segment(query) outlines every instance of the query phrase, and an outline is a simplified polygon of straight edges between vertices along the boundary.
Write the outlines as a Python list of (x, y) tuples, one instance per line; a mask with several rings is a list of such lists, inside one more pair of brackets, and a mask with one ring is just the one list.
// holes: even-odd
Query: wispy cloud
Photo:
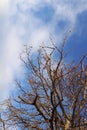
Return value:
[(9, 9), (9, 0), (1, 0), (0, 3), (0, 13), (6, 13)]
[(28, 44), (34, 46), (36, 49), (43, 42), (45, 42), (49, 44), (48, 42), (49, 38), (49, 36), (55, 37), (55, 40), (60, 42), (61, 40), (64, 36), (67, 30), (71, 28), (74, 30), (74, 28), (76, 28), (75, 24), (77, 19), (78, 14), (86, 10), (87, 10), (87, 1), (85, 0), (64, 0), (42, 0), (44, 1), (38, 0), (13, 0), (15, 1), (9, 0), (1, 0), (0, 3), (0, 26), (1, 24), (0, 31), (0, 43), (1, 47), (0, 52), (1, 50), (0, 62), (1, 60), (0, 69), (0, 91), (6, 95), (5, 90), (7, 90), (10, 82), (13, 80), (14, 75), (16, 71), (20, 70), (19, 67), (21, 63), (18, 57), (23, 45), (27, 43)]

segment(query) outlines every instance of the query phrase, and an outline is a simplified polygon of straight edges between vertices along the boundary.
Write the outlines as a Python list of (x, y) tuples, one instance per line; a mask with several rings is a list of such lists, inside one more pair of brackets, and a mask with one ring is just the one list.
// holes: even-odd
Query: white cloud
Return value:
[(16, 33), (17, 33), (17, 30), (14, 28), (12, 28), (9, 32), (5, 41), (6, 44), (4, 50), (4, 54), (6, 58), (6, 62), (7, 62), (9, 66), (10, 63), (10, 67), (14, 69), (18, 67), (19, 62), (18, 57), (18, 55), (21, 49), (21, 45), (20, 42), (21, 42), (19, 38)]
[(2, 98), (4, 98), (8, 96), (9, 88), (8, 90), (9, 82), (10, 81), (12, 80), (11, 76), (12, 78), (12, 73), (10, 68), (7, 66), (6, 67), (6, 63), (2, 61), (2, 64), (0, 64), (0, 98), (4, 97)]
[(37, 46), (41, 46), (40, 45), (44, 43), (42, 42), (46, 42), (47, 43), (49, 39), (49, 33), (47, 29), (45, 28), (40, 28), (42, 29), (34, 30), (29, 39), (29, 42), (27, 42), (35, 48), (35, 49), (39, 47)]
[(7, 13), (9, 9), (10, 0), (0, 0), (0, 13), (3, 13), (1, 14), (6, 13)]
[(0, 90), (1, 94), (0, 92), (0, 97), (6, 98), (4, 97), (8, 96), (9, 88), (12, 89), (11, 87), (11, 83), (13, 80), (14, 74), (16, 74), (16, 71), (20, 73), (20, 66), (19, 68), (20, 64), (19, 53), (21, 49), (20, 41), (16, 34), (16, 29), (14, 28), (12, 28), (7, 35), (4, 41), (4, 45), (2, 55), (2, 57), (0, 57), (1, 61), (0, 59), (1, 62), (0, 67)]

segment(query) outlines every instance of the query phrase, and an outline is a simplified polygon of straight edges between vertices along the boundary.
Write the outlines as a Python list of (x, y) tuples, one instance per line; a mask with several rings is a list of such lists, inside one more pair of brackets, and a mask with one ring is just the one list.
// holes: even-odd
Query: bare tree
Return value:
[(19, 90), (14, 99), (13, 98), (9, 100), (7, 111), (8, 117), (7, 125), (10, 126), (15, 126), (14, 130), (21, 128), (19, 129), (26, 130), (86, 130), (87, 126), (87, 69), (85, 61), (86, 55), (85, 55), (80, 59), (79, 63), (72, 62), (68, 63), (66, 61), (66, 57), (67, 53), (65, 53), (64, 49), (66, 38), (65, 38), (63, 43), (61, 47), (59, 48), (55, 45), (51, 39), (52, 45), (51, 47), (47, 46), (41, 46), (37, 52), (38, 53), (31, 54), (32, 48), (26, 46), (23, 55), (20, 57), (26, 69), (26, 73), (23, 75), (24, 79), (23, 81), (16, 80), (17, 88)]
[[(6, 115), (9, 115), (7, 114), (6, 114), (6, 110), (8, 103), (9, 103), (7, 99), (5, 101), (1, 101), (0, 104), (0, 130), (8, 130), (6, 126), (6, 124), (8, 120)], [(6, 104), (7, 104), (7, 105), (6, 106)]]

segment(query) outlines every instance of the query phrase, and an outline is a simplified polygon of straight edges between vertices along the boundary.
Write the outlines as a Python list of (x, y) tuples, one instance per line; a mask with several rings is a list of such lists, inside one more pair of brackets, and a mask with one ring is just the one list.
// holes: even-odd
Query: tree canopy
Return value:
[(15, 80), (17, 81), (15, 81), (18, 89), (19, 89), (18, 93), (16, 94), (14, 98), (12, 96), (9, 100), (8, 99), (6, 112), (7, 112), (5, 119), (6, 126), (6, 130), (12, 128), (16, 129), (15, 130), (19, 129), (24, 130), (86, 130), (87, 126), (87, 68), (86, 64), (85, 59), (87, 55), (86, 54), (82, 57), (78, 63), (76, 63), (73, 61), (69, 61), (69, 63), (67, 63), (66, 58), (69, 53), (65, 52), (65, 48), (66, 38), (65, 38), (61, 46), (61, 47), (56, 46), (56, 43), (55, 45), (51, 39), (52, 46), (45, 46), (47, 45), (42, 46), (38, 49), (36, 53), (32, 54), (32, 47), (25, 46), (25, 49), (23, 53), (20, 58), (24, 64), (24, 65), (26, 69), (26, 73), (22, 76), (24, 77), (24, 81)]

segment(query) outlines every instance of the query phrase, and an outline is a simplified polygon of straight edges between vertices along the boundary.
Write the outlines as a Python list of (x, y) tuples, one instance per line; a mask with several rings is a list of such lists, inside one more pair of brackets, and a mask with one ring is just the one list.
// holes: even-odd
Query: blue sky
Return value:
[(18, 74), (20, 76), (22, 72), (22, 68), (20, 68), (21, 64), (19, 57), (20, 54), (23, 49), (23, 45), (26, 44), (31, 45), (34, 47), (33, 51), (35, 51), (43, 42), (49, 45), (50, 45), (49, 38), (50, 36), (56, 43), (56, 44), (60, 45), (66, 33), (70, 28), (72, 31), (69, 38), (67, 42), (67, 49), (68, 49), (72, 48), (73, 50), (70, 57), (69, 58), (78, 60), (86, 51), (87, 53), (87, 0), (35, 0), (0, 0), (0, 53), (1, 51), (0, 60), (0, 97), (3, 98), (8, 96), (9, 94), (9, 90), (14, 86), (12, 85), (14, 78), (14, 76)]

